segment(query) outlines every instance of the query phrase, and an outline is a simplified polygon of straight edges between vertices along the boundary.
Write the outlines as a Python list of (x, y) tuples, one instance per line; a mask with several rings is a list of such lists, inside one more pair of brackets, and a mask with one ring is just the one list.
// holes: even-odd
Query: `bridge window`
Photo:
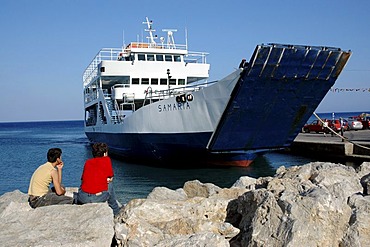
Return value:
[(147, 61), (154, 61), (154, 54), (147, 54)]
[(145, 54), (138, 54), (138, 60), (141, 61), (145, 61)]
[(137, 84), (138, 86), (139, 82), (139, 78), (132, 78), (132, 84)]
[(160, 81), (160, 85), (167, 85), (167, 79), (165, 78), (161, 78)]
[(141, 81), (142, 79), (141, 84), (144, 85), (149, 85), (149, 78), (142, 78)]
[(164, 55), (158, 54), (156, 56), (156, 61), (164, 61), (163, 56)]
[(181, 57), (178, 55), (174, 55), (174, 61), (177, 62), (181, 62)]
[(169, 84), (172, 85), (176, 85), (176, 79), (170, 79)]
[(185, 85), (185, 79), (178, 79), (178, 85)]
[(172, 55), (165, 55), (165, 61), (172, 62), (173, 60), (172, 59)]
[(151, 78), (151, 85), (158, 85), (158, 78)]

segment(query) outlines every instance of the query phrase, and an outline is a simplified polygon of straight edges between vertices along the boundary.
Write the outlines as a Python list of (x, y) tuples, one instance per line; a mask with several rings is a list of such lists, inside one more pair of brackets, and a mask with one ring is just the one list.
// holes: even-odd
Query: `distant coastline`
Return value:
[[(320, 118), (325, 119), (331, 119), (333, 118), (333, 114), (334, 112), (334, 118), (337, 119), (341, 118), (345, 118), (345, 119), (352, 116), (357, 116), (363, 113), (370, 113), (370, 111), (363, 111), (345, 112), (337, 112), (333, 111), (333, 112), (328, 112), (322, 113), (316, 112), (316, 113)], [(308, 122), (309, 122), (313, 120), (317, 118), (313, 115), (309, 118)]]
[(370, 110), (366, 111), (352, 111), (338, 112), (334, 111), (328, 112), (315, 112), (318, 114), (332, 114), (333, 112), (337, 114), (337, 113), (340, 114), (351, 114), (356, 113), (360, 114), (365, 112), (366, 113), (370, 112)]
[(47, 123), (64, 122), (82, 122), (82, 124), (84, 120), (82, 119), (78, 120), (33, 120), (25, 121), (27, 120), (11, 121), (13, 120), (7, 121), (0, 121), (0, 124), (11, 124), (28, 123)]

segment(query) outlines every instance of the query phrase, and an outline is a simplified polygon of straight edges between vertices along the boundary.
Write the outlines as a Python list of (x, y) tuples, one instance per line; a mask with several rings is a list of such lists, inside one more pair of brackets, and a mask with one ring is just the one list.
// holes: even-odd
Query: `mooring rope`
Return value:
[[(344, 141), (350, 142), (351, 143), (357, 146), (365, 149), (370, 150), (370, 148), (354, 142), (349, 140), (349, 139), (341, 135), (336, 132), (331, 128), (328, 126), (326, 126), (327, 129), (334, 134), (339, 137)], [(313, 114), (324, 126), (324, 122), (326, 124), (314, 111)], [(340, 127), (343, 128), (343, 126)]]

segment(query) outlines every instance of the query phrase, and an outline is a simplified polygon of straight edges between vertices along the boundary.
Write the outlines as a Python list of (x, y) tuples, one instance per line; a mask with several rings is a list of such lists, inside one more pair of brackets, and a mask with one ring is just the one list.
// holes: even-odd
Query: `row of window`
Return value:
[[(176, 62), (181, 62), (181, 58), (182, 59), (180, 55), (173, 55), (165, 54), (167, 55), (159, 54), (148, 54), (140, 53), (138, 54), (137, 55), (137, 60), (140, 61), (157, 61)], [(123, 61), (134, 61), (135, 59), (135, 54), (131, 54), (130, 56), (126, 57), (119, 56), (118, 59), (118, 60)]]
[(175, 55), (151, 54), (137, 54), (138, 60), (141, 61), (156, 61), (177, 62), (181, 62), (181, 56), (179, 55)]
[(159, 78), (161, 79), (155, 78), (141, 78), (141, 84), (140, 82), (140, 78), (132, 78), (132, 84), (135, 85), (140, 85), (138, 84), (145, 85), (168, 85), (168, 83), (169, 81), (169, 85), (185, 85), (185, 79), (172, 79), (172, 78), (168, 81), (168, 79), (166, 78)]

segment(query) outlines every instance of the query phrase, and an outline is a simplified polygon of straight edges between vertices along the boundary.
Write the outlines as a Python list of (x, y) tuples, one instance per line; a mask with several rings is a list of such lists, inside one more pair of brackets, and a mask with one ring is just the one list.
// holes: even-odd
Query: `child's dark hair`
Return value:
[(108, 152), (108, 147), (106, 143), (94, 143), (92, 147), (92, 151), (93, 157), (103, 157), (104, 155), (104, 153)]
[(61, 157), (62, 151), (60, 148), (52, 148), (48, 150), (47, 157), (48, 162), (54, 163), (57, 159)]

